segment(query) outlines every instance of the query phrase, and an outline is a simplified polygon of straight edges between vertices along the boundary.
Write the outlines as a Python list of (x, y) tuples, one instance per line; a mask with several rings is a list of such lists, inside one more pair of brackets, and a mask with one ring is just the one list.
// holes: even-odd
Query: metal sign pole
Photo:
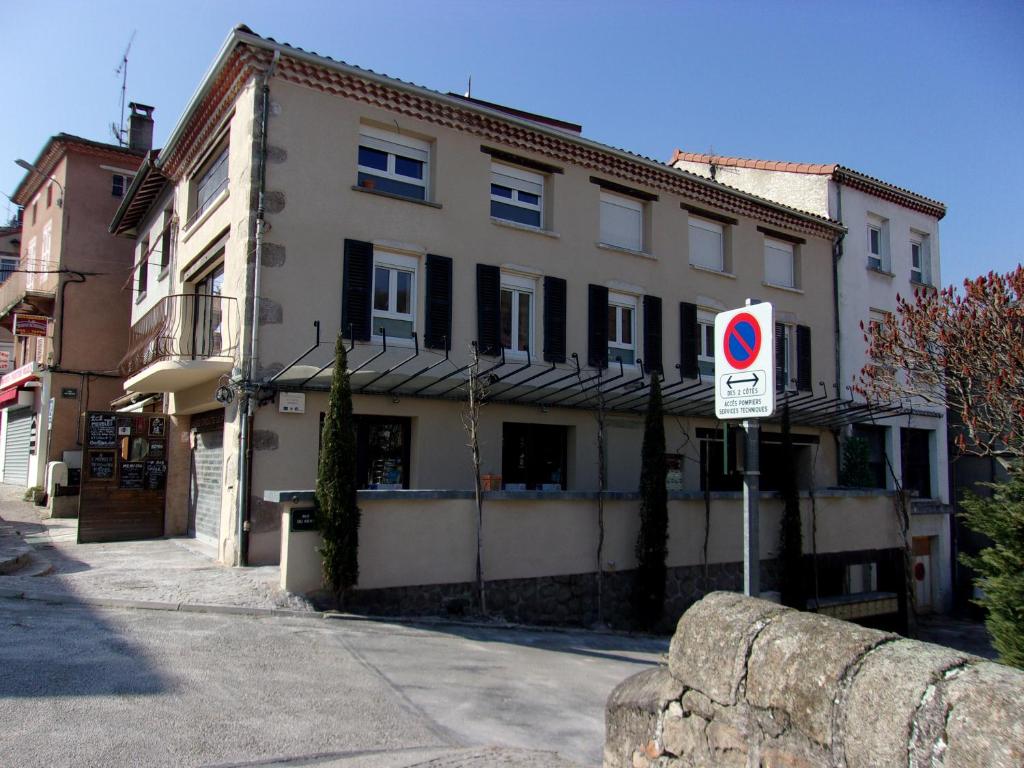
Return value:
[(744, 568), (743, 579), (744, 595), (758, 597), (760, 593), (759, 521), (759, 499), (760, 493), (759, 472), (759, 443), (760, 423), (758, 419), (745, 419), (744, 423), (745, 433), (744, 482), (743, 498), (744, 538)]

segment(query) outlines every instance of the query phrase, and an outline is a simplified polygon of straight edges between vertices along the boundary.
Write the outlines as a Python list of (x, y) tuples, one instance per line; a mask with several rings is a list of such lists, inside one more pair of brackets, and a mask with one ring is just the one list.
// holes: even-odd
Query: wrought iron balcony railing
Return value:
[(231, 358), (236, 354), (239, 342), (239, 324), (236, 299), (215, 294), (190, 293), (170, 295), (163, 298), (130, 328), (128, 349), (120, 365), (121, 374), (129, 378), (153, 363), (168, 359), (200, 360), (214, 358)]
[(0, 268), (0, 315), (5, 314), (19, 303), (26, 295), (45, 296), (55, 295), (59, 279), (58, 262), (51, 261), (20, 259), (17, 263), (5, 262)]

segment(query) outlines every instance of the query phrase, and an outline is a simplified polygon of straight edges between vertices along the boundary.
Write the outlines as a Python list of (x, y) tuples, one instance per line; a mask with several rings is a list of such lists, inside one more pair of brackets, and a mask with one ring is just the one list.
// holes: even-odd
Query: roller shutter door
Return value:
[(24, 486), (28, 485), (28, 471), (33, 422), (33, 412), (31, 408), (26, 408), (11, 411), (8, 416), (3, 479), (5, 483)]
[(223, 476), (223, 410), (209, 416), (193, 417), (194, 445), (192, 453), (190, 488), (190, 511), (189, 534), (212, 543), (219, 541)]

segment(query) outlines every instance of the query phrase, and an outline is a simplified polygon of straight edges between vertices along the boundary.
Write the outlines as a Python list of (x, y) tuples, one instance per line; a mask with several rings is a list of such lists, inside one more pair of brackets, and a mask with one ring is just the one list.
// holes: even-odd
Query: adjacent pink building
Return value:
[(126, 345), (125, 328), (129, 325), (131, 292), (122, 289), (132, 274), (132, 244), (111, 236), (106, 229), (152, 142), (152, 108), (133, 104), (129, 145), (124, 148), (62, 133), (51, 137), (33, 162), (17, 161), (27, 172), (11, 197), (24, 209), (18, 261), (11, 264), (0, 287), (0, 326), (14, 334), (14, 368), (0, 379), (0, 480), (5, 483), (45, 487), (48, 462), (64, 462), (70, 470), (59, 499), (50, 499), (54, 513), (77, 510), (74, 494), (81, 462), (81, 415), (87, 410), (106, 410), (123, 391), (118, 366)]

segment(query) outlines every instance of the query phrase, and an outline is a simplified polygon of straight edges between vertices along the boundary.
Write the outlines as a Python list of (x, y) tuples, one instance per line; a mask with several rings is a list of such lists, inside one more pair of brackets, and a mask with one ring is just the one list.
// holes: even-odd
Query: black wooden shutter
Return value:
[(643, 298), (643, 306), (644, 318), (643, 322), (644, 334), (644, 364), (648, 371), (659, 373), (663, 371), (662, 348), (662, 302), (659, 297), (646, 295)]
[(361, 341), (369, 341), (372, 334), (371, 322), (373, 267), (373, 243), (345, 239), (344, 244), (342, 297), (342, 332), (345, 337)]
[(797, 376), (797, 390), (812, 391), (811, 340), (811, 330), (809, 326), (797, 325), (796, 330)]
[(681, 375), (685, 378), (697, 378), (699, 374), (698, 356), (700, 349), (700, 327), (697, 320), (697, 305), (686, 302), (680, 302), (680, 359)]
[(608, 287), (590, 284), (588, 290), (588, 365), (597, 368), (608, 368)]
[(565, 279), (547, 276), (544, 279), (544, 303), (543, 330), (544, 334), (543, 359), (548, 362), (564, 363), (566, 359), (566, 328), (567, 306), (566, 298), (567, 286)]
[(477, 338), (480, 354), (493, 356), (500, 354), (501, 347), (500, 332), (501, 323), (500, 308), (500, 269), (495, 266), (477, 264)]
[(787, 388), (789, 383), (786, 379), (787, 369), (787, 365), (785, 341), (785, 325), (776, 322), (775, 327), (775, 347), (776, 391), (783, 391)]
[(429, 254), (426, 257), (426, 299), (424, 344), (426, 348), (446, 350), (451, 350), (452, 308), (452, 258)]

